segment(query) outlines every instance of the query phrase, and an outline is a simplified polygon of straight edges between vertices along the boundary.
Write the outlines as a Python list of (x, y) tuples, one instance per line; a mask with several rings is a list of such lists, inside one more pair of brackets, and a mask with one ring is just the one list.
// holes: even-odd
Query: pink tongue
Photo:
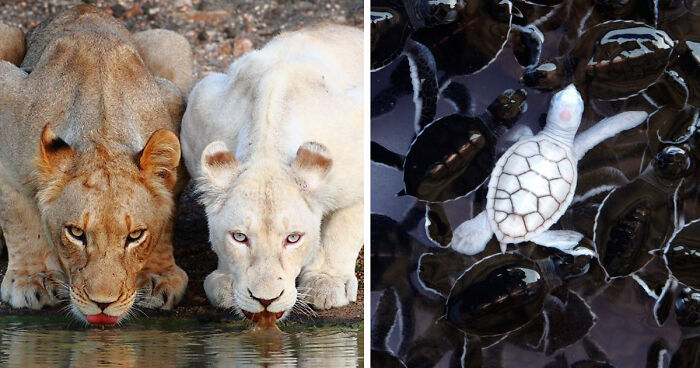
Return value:
[(116, 324), (118, 321), (118, 317), (110, 316), (103, 313), (99, 313), (101, 314), (92, 315), (88, 315), (87, 318), (87, 322), (91, 324), (108, 325)]

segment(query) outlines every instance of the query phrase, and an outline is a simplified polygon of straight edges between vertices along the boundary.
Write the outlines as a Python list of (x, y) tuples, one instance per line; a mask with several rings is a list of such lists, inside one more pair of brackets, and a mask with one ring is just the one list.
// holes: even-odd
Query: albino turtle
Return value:
[(489, 180), (486, 210), (457, 228), (450, 244), (455, 250), (467, 254), (475, 254), (482, 251), (494, 233), (501, 244), (501, 249), (505, 252), (506, 244), (532, 241), (540, 245), (568, 249), (576, 245), (582, 237), (580, 233), (568, 230), (547, 230), (562, 216), (573, 199), (577, 180), (577, 162), (592, 147), (624, 130), (630, 129), (644, 122), (647, 116), (647, 112), (625, 112), (603, 120), (575, 138), (583, 111), (583, 101), (579, 93), (572, 84), (553, 97), (544, 129), (535, 136), (524, 137), (509, 148), (501, 157), (496, 164)]

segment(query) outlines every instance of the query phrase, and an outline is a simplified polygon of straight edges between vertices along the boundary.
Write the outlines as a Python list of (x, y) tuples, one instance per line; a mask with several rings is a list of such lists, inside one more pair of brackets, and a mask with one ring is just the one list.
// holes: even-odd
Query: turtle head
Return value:
[(584, 108), (584, 104), (581, 96), (573, 84), (571, 84), (554, 95), (551, 102), (547, 117), (547, 122), (545, 126), (544, 131), (557, 138), (566, 142), (572, 142), (580, 124)]
[(534, 88), (543, 91), (551, 91), (561, 87), (564, 83), (565, 77), (565, 69), (560, 59), (548, 59), (536, 66), (525, 69), (521, 81), (525, 86)]
[(508, 89), (500, 95), (488, 106), (488, 110), (497, 120), (501, 122), (509, 128), (513, 126), (523, 113), (527, 111), (527, 104), (526, 100), (527, 96), (527, 92), (523, 89), (516, 90)]
[(686, 176), (692, 172), (693, 161), (688, 151), (684, 147), (678, 146), (667, 146), (656, 155), (654, 166), (655, 172), (661, 177), (665, 179), (674, 181)]

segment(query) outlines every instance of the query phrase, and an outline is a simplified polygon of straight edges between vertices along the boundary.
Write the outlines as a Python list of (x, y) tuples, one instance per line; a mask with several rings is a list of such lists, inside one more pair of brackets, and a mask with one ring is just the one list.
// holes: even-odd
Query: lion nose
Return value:
[(269, 306), (270, 304), (281, 297), (284, 291), (284, 290), (276, 297), (272, 299), (267, 299), (259, 298), (253, 295), (252, 291), (249, 290), (249, 293), (251, 297), (259, 302), (265, 307)]
[(93, 303), (94, 303), (103, 311), (110, 306), (113, 302), (104, 303), (93, 301)]

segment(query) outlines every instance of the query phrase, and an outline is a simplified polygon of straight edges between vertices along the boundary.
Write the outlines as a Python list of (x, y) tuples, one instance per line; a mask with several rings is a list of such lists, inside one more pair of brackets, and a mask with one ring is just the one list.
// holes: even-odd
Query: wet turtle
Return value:
[(665, 249), (664, 256), (667, 265), (672, 275), (680, 282), (687, 286), (700, 290), (700, 258), (700, 218), (686, 224), (678, 231)]
[(370, 14), (371, 60), (371, 67), (373, 70), (381, 68), (389, 64), (403, 52), (404, 45), (406, 40), (413, 30), (413, 28), (409, 21), (404, 4), (403, 0), (376, 0), (372, 2)]
[(407, 367), (398, 357), (396, 357), (388, 345), (388, 339), (392, 329), (396, 326), (399, 311), (398, 302), (398, 297), (393, 289), (387, 288), (382, 294), (379, 300), (376, 311), (373, 314), (371, 336), (371, 363), (373, 367), (385, 367), (389, 368), (400, 367)]
[(512, 127), (527, 107), (525, 90), (507, 90), (497, 97), (482, 114), (472, 117), (455, 114), (443, 117), (426, 126), (414, 139), (405, 157), (389, 151), (377, 143), (372, 143), (372, 161), (402, 170), (404, 187), (398, 195), (409, 195), (426, 202), (442, 202), (462, 197), (477, 189), (486, 179), (496, 160), (496, 141), (508, 129)]
[(503, 335), (521, 327), (536, 317), (542, 310), (547, 296), (550, 291), (561, 284), (552, 263), (547, 260), (537, 263), (517, 253), (504, 253), (486, 257), (469, 268), (458, 278), (447, 297), (445, 317), (449, 323), (470, 334), (480, 336)]
[(613, 278), (627, 276), (639, 270), (651, 260), (653, 256), (650, 251), (664, 247), (674, 231), (677, 221), (678, 205), (677, 196), (682, 177), (687, 176), (692, 164), (688, 151), (679, 146), (666, 146), (657, 156), (654, 162), (637, 178), (626, 185), (611, 191), (601, 205), (595, 220), (594, 233), (594, 241), (600, 264), (605, 270), (608, 277)]
[(695, 289), (688, 287), (682, 289), (674, 305), (676, 318), (678, 324), (684, 327), (700, 327), (700, 290)]
[(501, 51), (505, 45), (511, 29), (512, 13), (512, 3), (508, 0), (475, 0), (458, 9), (456, 19), (450, 23), (416, 30), (411, 37), (417, 41), (427, 46), (434, 55), (438, 70), (444, 71), (450, 76), (472, 74), (481, 70), (491, 63)]
[(665, 32), (641, 23), (629, 21), (608, 21), (592, 27), (581, 35), (572, 51), (564, 56), (543, 61), (538, 66), (525, 70), (522, 79), (524, 85), (546, 91), (553, 90), (573, 81), (586, 97), (609, 100), (626, 98), (644, 90), (655, 82), (666, 71), (675, 43)]
[(481, 252), (494, 233), (501, 244), (501, 248), (505, 250), (507, 243), (518, 243), (530, 240), (540, 245), (568, 249), (576, 245), (583, 236), (578, 232), (567, 230), (548, 230), (563, 215), (573, 198), (577, 181), (577, 162), (589, 149), (620, 132), (641, 124), (648, 115), (644, 112), (625, 112), (603, 120), (583, 133), (576, 136), (583, 112), (583, 100), (573, 84), (553, 96), (545, 128), (535, 136), (520, 140), (509, 148), (496, 164), (489, 181), (486, 210), (462, 224), (455, 230), (451, 246), (460, 252), (467, 254), (475, 254)]

